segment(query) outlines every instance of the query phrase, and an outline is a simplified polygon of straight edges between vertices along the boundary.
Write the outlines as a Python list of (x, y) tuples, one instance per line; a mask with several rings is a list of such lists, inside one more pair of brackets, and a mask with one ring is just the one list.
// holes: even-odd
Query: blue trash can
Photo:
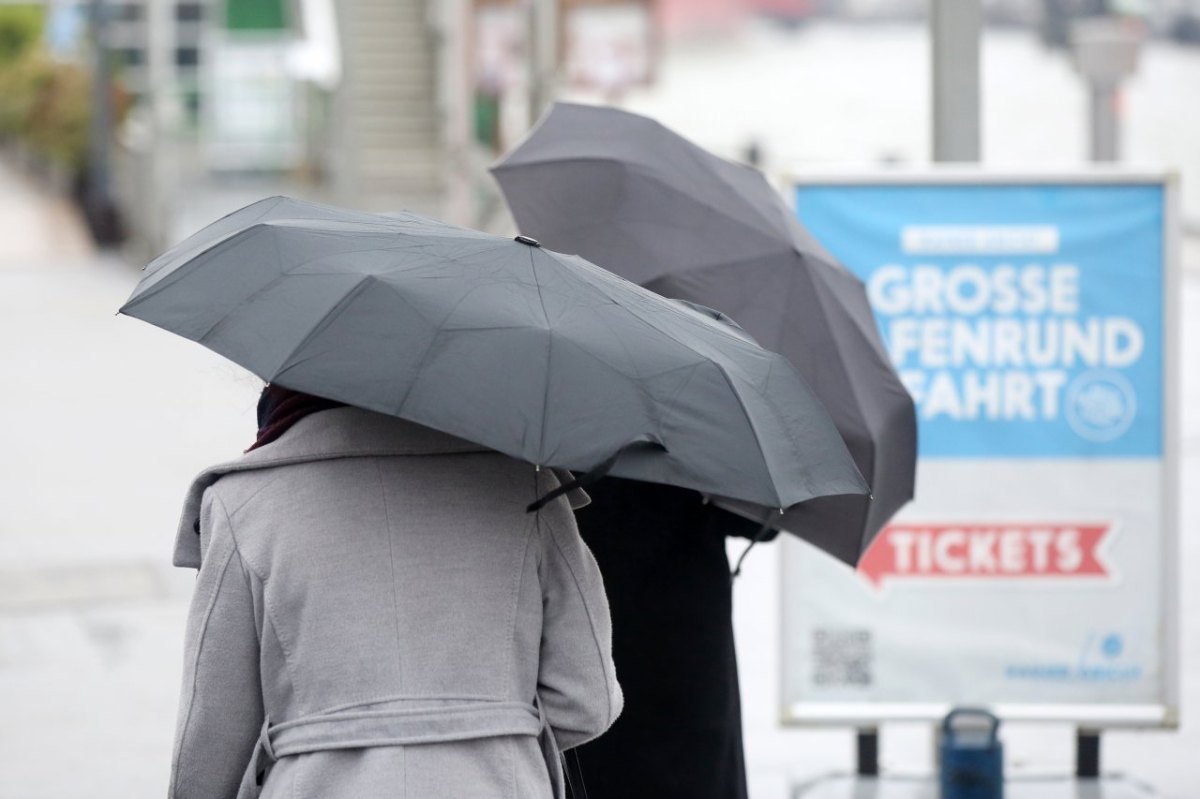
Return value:
[(987, 710), (970, 708), (955, 708), (944, 718), (941, 744), (940, 799), (1003, 799), (1003, 749), (998, 737), (999, 719)]

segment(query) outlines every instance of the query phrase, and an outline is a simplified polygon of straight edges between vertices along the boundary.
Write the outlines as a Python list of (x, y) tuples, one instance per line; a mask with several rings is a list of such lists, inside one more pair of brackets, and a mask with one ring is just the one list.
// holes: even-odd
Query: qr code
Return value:
[(873, 658), (871, 631), (862, 629), (833, 629), (821, 628), (813, 631), (813, 683), (820, 686), (843, 686), (866, 687), (871, 685)]

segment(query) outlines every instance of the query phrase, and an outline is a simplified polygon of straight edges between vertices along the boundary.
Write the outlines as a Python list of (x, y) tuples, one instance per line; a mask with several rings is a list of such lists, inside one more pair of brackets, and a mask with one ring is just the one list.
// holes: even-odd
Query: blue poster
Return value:
[(921, 456), (964, 458), (1156, 458), (1162, 455), (1163, 310), (1164, 270), (1162, 185), (1111, 184), (925, 185), (802, 185), (795, 190), (798, 218), (829, 251), (864, 281), (891, 357), (917, 405)]

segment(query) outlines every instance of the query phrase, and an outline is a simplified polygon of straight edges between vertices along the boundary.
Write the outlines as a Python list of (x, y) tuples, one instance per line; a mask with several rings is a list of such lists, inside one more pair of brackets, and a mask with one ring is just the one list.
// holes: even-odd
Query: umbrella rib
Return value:
[[(278, 285), (288, 273), (282, 269), (282, 257), (279, 251), (278, 238), (274, 237), (272, 241), (275, 250), (277, 261), (281, 266), (281, 272), (261, 287), (244, 298), (233, 307), (223, 314), (205, 330), (206, 331), (194, 340), (198, 343), (205, 344), (206, 340), (237, 311), (254, 301), (258, 297)], [(259, 226), (259, 230), (264, 230), (266, 226)]]
[[(789, 299), (788, 306), (791, 307), (790, 299), (795, 294), (797, 282), (803, 278), (808, 280), (812, 296), (815, 300), (816, 312), (820, 315), (822, 322), (821, 329), (829, 331), (839, 356), (836, 360), (837, 366), (845, 383), (849, 388), (857, 407), (861, 409), (863, 405), (861, 395), (850, 374), (836, 336), (827, 311), (822, 300), (821, 290), (817, 287), (815, 279), (805, 269), (796, 269), (791, 283), (789, 287)], [(874, 465), (874, 440), (871, 438), (871, 450), (872, 472)], [(863, 428), (869, 433), (869, 428), (865, 423), (865, 415), (860, 413), (864, 421)], [(839, 428), (839, 435), (843, 434)]]
[[(193, 271), (201, 258), (212, 253), (223, 245), (231, 245), (252, 233), (263, 230), (267, 225), (260, 223), (256, 223), (223, 237), (202, 249), (182, 264), (169, 272), (139, 295), (130, 299), (121, 307), (120, 312), (127, 313), (142, 303), (174, 285), (185, 276)], [(142, 279), (146, 281), (162, 272), (162, 267)]]
[[(275, 203), (241, 228), (204, 245), (183, 264), (169, 272), (138, 296), (129, 300), (120, 310), (126, 313), (153, 296), (170, 287), (192, 272), (198, 259), (211, 253), (223, 245), (233, 245), (242, 242), (253, 233), (278, 228), (275, 222), (288, 220), (286, 218), (262, 220), (288, 197), (277, 197)], [(389, 230), (396, 229), (395, 222), (405, 222), (405, 219), (391, 219), (379, 222), (368, 219), (356, 219), (345, 224), (357, 224)], [(285, 274), (294, 274), (295, 270), (327, 256), (315, 256), (292, 266)], [(350, 250), (339, 252), (337, 257), (356, 252), (368, 252), (379, 248), (369, 247), (361, 250)], [(148, 280), (163, 271), (164, 266), (147, 273), (143, 280)], [(320, 230), (319, 220), (300, 220), (312, 224), (312, 229)], [(451, 237), (451, 233), (432, 232), (421, 235)], [(218, 223), (247, 209), (243, 208), (226, 215)], [(340, 209), (308, 203), (323, 208)], [(458, 263), (458, 258), (447, 259)], [(402, 233), (398, 235), (418, 235)], [(178, 245), (187, 244), (186, 240)], [(156, 260), (164, 258), (165, 254)]]
[[(768, 475), (770, 474), (770, 469), (765, 459), (765, 453), (762, 448), (762, 440), (742, 399), (735, 388), (728, 372), (718, 361), (697, 351), (694, 347), (676, 337), (671, 331), (663, 329), (648, 318), (635, 313), (620, 302), (613, 303), (626, 313), (650, 327), (701, 359), (711, 361), (722, 374), (730, 391), (737, 401), (756, 441)], [(668, 301), (664, 305), (681, 318), (687, 319), (690, 324), (701, 324), (718, 332), (741, 347), (746, 347), (746, 341), (721, 328), (720, 324), (715, 322), (709, 325), (678, 308)], [(609, 274), (596, 267), (592, 267), (605, 275)], [(783, 357), (775, 354), (776, 359)], [(662, 300), (656, 296), (655, 300)], [(775, 493), (778, 498), (777, 489)]]
[[(272, 232), (277, 229), (270, 221), (264, 222), (260, 220), (215, 242), (190, 258), (187, 262), (171, 272), (145, 292), (129, 302), (120, 310), (124, 312), (174, 285), (195, 270), (198, 259), (225, 244), (241, 243), (253, 233), (263, 233)], [(278, 236), (273, 238), (277, 260), (281, 265), (279, 274), (268, 283), (253, 293), (211, 325), (196, 341), (201, 342), (206, 338), (235, 311), (245, 305), (245, 300), (253, 298), (274, 287), (285, 277), (301, 277), (310, 274), (340, 274), (336, 271), (296, 274), (297, 270), (326, 256), (316, 256), (286, 268), (282, 266), (283, 259), (279, 249)], [(358, 252), (369, 252), (376, 248), (365, 248), (361, 250), (350, 250), (337, 253), (339, 257)]]
[[(719, 169), (713, 169), (712, 173), (745, 203), (745, 207), (757, 217), (763, 219), (769, 226), (773, 221), (762, 214), (760, 209), (754, 208), (754, 203), (759, 198), (749, 195), (738, 185)], [(774, 191), (761, 172), (749, 167), (744, 167), (729, 161), (720, 159), (726, 165), (748, 170), (750, 175), (755, 176), (761, 181), (760, 185), (764, 190), (763, 195), (773, 210), (779, 211), (782, 205), (778, 202)], [(783, 228), (774, 232), (783, 233), (786, 237), (789, 233), (786, 212), (775, 219)], [(706, 151), (702, 150), (705, 155), (712, 155)]]
[[(613, 303), (625, 312), (694, 354), (699, 358), (711, 362), (720, 372), (725, 379), (727, 387), (734, 396), (751, 430), (763, 460), (763, 464), (769, 475), (771, 471), (765, 459), (765, 453), (762, 447), (762, 439), (751, 418), (749, 413), (736, 389), (728, 372), (718, 361), (699, 352), (692, 346), (676, 337), (671, 331), (662, 329), (648, 318), (635, 313), (627, 307), (619, 302)], [(687, 319), (692, 323), (705, 324), (661, 298), (655, 297), (656, 300), (664, 302), (664, 306), (669, 308), (680, 317)], [(739, 346), (746, 346), (746, 341), (719, 328), (719, 324), (714, 322), (712, 328), (733, 341), (737, 342)], [(783, 357), (776, 355), (777, 359)]]
[[(419, 315), (439, 332), (444, 331), (445, 322), (456, 313), (459, 307), (474, 293), (474, 289), (464, 293), (436, 324), (420, 313), (395, 285), (386, 281), (381, 281), (382, 285), (386, 286)], [(419, 375), (430, 357), (437, 342), (436, 334), (431, 339), (414, 368), (414, 375)], [(396, 414), (399, 415), (403, 410), (417, 382), (415, 376), (405, 389), (396, 406)]]
[[(724, 365), (715, 360), (711, 361), (724, 378), (731, 393), (734, 397), (750, 429), (753, 436), (766, 473), (770, 477), (772, 473), (771, 467), (767, 460), (766, 450), (763, 445), (763, 440), (760, 433), (734, 384), (733, 380)], [(782, 507), (782, 501), (779, 497), (779, 492), (772, 477), (771, 482), (771, 489), (777, 498), (777, 506)], [(789, 436), (790, 443), (795, 447), (795, 441)], [(768, 405), (774, 410), (773, 405), (767, 400)], [(788, 425), (781, 425), (786, 432)], [(766, 401), (765, 392), (763, 392), (765, 402)]]
[[(207, 247), (195, 256), (203, 255), (206, 251), (239, 234), (249, 227), (259, 224), (263, 218), (289, 198), (282, 196), (277, 196), (273, 198), (275, 202), (256, 217), (250, 223), (222, 238)], [(206, 227), (210, 227), (218, 225), (234, 216), (248, 210), (244, 207), (224, 215), (217, 220)], [(158, 268), (148, 272), (143, 279), (149, 279), (154, 275), (159, 273), (165, 266), (165, 264)], [(172, 250), (183, 247), (187, 242), (188, 238), (176, 245)]]
[[(870, 336), (872, 331), (864, 329), (856, 316), (850, 313), (851, 324), (860, 338), (869, 346), (871, 350), (880, 356), (884, 363), (891, 364), (890, 357), (885, 348), (882, 348), (882, 341), (878, 337), (878, 331), (874, 329), (875, 337)], [(802, 259), (814, 261), (821, 266), (836, 270), (836, 265), (831, 266), (818, 256), (806, 253), (798, 253)], [(864, 299), (866, 299), (866, 290), (860, 279), (847, 271), (848, 277), (860, 286), (863, 292)], [(870, 309), (869, 300), (866, 308)], [(871, 318), (874, 323), (873, 311)]]
[(550, 367), (553, 353), (553, 337), (548, 313), (546, 308), (541, 284), (539, 280), (534, 259), (534, 247), (529, 247), (529, 255), (531, 275), (538, 292), (539, 301), (545, 321), (547, 334), (546, 336), (547, 346), (543, 392), (543, 405), (541, 411), (541, 419), (538, 450), (539, 457), (544, 457), (547, 413), (550, 389), (551, 371)]
[[(876, 476), (878, 453), (877, 442), (869, 420), (869, 415), (861, 413), (862, 429), (867, 434), (866, 439), (870, 442), (869, 455), (869, 486), (873, 489)], [(880, 363), (890, 367), (890, 360), (885, 353), (881, 353), (876, 344), (862, 328), (855, 317), (850, 314), (850, 327), (870, 351), (882, 357)], [(845, 382), (859, 408), (866, 406), (861, 388), (854, 379), (854, 375), (845, 365), (845, 358), (839, 357), (838, 361), (841, 366)], [(820, 301), (823, 289), (818, 284), (818, 279), (811, 271), (796, 270), (803, 273), (812, 286), (813, 295), (818, 299), (817, 306), (824, 319), (824, 329), (834, 331), (824, 304)], [(839, 339), (833, 335), (835, 343), (840, 352)], [(804, 258), (811, 258), (805, 254)]]
[[(238, 310), (245, 307), (251, 301), (277, 286), (286, 278), (295, 278), (336, 275), (353, 275), (353, 272), (335, 271), (297, 273), (297, 270), (327, 256), (318, 256), (298, 263), (288, 268), (282, 269), (281, 273), (254, 292), (246, 297), (236, 306), (224, 314), (205, 331), (196, 341), (202, 344), (219, 327), (223, 324)], [(360, 252), (372, 252), (371, 247), (360, 250), (350, 250), (338, 253), (339, 257)], [(275, 241), (277, 258), (282, 262), (282, 256), (278, 248), (278, 238)]]
[[(651, 164), (638, 164), (647, 168), (643, 176), (661, 186), (672, 194), (686, 199), (705, 209), (746, 229), (759, 236), (766, 236), (773, 239), (780, 233), (753, 208), (749, 208), (754, 219), (760, 219), (767, 223), (765, 227), (754, 223), (754, 221), (730, 216), (724, 209), (718, 208), (698, 197), (683, 192), (668, 182), (665, 175), (658, 174), (657, 169)], [(624, 167), (628, 162), (609, 156), (574, 156), (568, 159), (564, 158), (547, 159), (530, 162), (517, 166), (554, 168), (567, 161), (580, 162), (609, 163)], [(586, 223), (563, 228), (569, 230), (574, 230), (589, 227)], [(790, 238), (785, 244), (790, 247)], [(727, 181), (720, 180), (727, 187)]]
[[(748, 342), (743, 338), (727, 329), (725, 325), (714, 320), (710, 322), (694, 315), (667, 298), (656, 295), (652, 299), (656, 303), (665, 302), (665, 307), (678, 318), (686, 320), (689, 325), (700, 325), (711, 332), (715, 332), (739, 346), (745, 347)], [(564, 274), (571, 279), (584, 280), (583, 275), (598, 277), (601, 282), (599, 286), (594, 281), (586, 281), (590, 288), (602, 290), (606, 288), (602, 283), (616, 281), (635, 286), (636, 290), (654, 293), (590, 262), (577, 256), (566, 256), (577, 258), (578, 262), (573, 270)], [(669, 332), (654, 325), (646, 318), (633, 312), (621, 300), (611, 299), (611, 303), (643, 322), (661, 334), (670, 338), (676, 343), (701, 357), (705, 357), (690, 345), (682, 341)], [(756, 345), (753, 345), (755, 349), (762, 349)]]
[[(682, 391), (677, 388), (669, 400), (659, 403), (651, 392), (642, 384), (650, 379), (661, 377), (675, 372), (687, 370), (694, 372), (706, 362), (698, 361), (694, 363), (672, 368), (641, 379), (630, 381), (629, 385), (639, 394), (656, 413), (650, 415), (650, 420), (655, 424), (655, 434), (662, 440), (663, 419), (666, 412), (671, 410), (671, 405)], [(574, 348), (579, 354), (596, 362), (599, 368), (613, 372), (619, 377), (628, 380), (629, 376), (617, 367), (586, 348), (579, 343), (568, 338), (562, 341), (562, 346)], [(557, 454), (557, 450), (546, 454), (547, 462), (551, 462)], [(685, 385), (690, 379), (689, 375), (681, 385)], [(589, 464), (585, 468), (590, 468), (595, 464)]]
[(288, 354), (275, 369), (271, 380), (273, 381), (295, 366), (292, 362), (296, 355), (323, 331), (328, 328), (353, 300), (363, 292), (367, 286), (376, 281), (376, 277), (372, 275), (365, 275), (339, 299), (329, 311), (322, 315), (296, 346), (291, 349)]
[[(434, 255), (430, 255), (431, 260), (439, 263), (451, 263), (466, 267), (474, 267), (467, 259), (477, 257), (494, 251), (501, 248), (503, 245), (495, 245), (495, 246), (479, 249), (464, 255), (448, 256), (440, 254)], [(412, 267), (405, 267), (397, 266), (381, 274), (386, 274), (390, 275), (409, 271)], [(425, 248), (430, 246), (430, 243), (422, 243), (418, 245), (414, 244), (409, 246)]]

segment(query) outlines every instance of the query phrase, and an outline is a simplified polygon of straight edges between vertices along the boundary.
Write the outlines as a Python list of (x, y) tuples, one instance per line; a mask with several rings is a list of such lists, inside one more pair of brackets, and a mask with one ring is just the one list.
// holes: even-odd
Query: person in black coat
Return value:
[(760, 526), (713, 506), (694, 490), (608, 477), (588, 487), (592, 503), (576, 512), (577, 524), (602, 573), (612, 616), (614, 664), (625, 695), (625, 711), (605, 735), (568, 753), (567, 772), (571, 799), (628, 799), (645, 796), (660, 799), (740, 799), (747, 795), (735, 645), (732, 622), (732, 587), (725, 543), (728, 534), (752, 538)]

